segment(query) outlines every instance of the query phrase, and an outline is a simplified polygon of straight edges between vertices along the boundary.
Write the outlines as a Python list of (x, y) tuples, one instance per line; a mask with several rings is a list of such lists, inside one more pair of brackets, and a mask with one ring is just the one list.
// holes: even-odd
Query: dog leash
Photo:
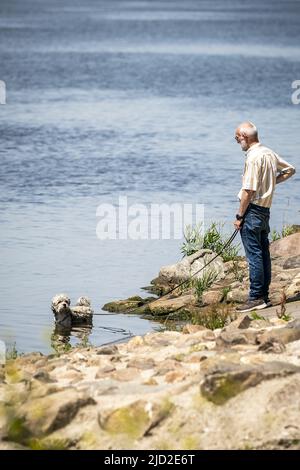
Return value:
[[(192, 274), (188, 280), (185, 280), (181, 282), (177, 285), (170, 289), (169, 291), (155, 299), (151, 301), (146, 304), (148, 306), (154, 302), (163, 298), (169, 295), (177, 289), (185, 284), (190, 281), (190, 279), (197, 275), (200, 272), (204, 269), (222, 253), (232, 242), (236, 236), (239, 231), (239, 229), (235, 229), (235, 230), (230, 237), (223, 246), (221, 250), (202, 267), (193, 274)], [(141, 306), (137, 307), (136, 307), (132, 310), (123, 312), (113, 313), (95, 313), (92, 315), (99, 316), (114, 315), (118, 315), (121, 313), (127, 314), (131, 314), (139, 310)]]

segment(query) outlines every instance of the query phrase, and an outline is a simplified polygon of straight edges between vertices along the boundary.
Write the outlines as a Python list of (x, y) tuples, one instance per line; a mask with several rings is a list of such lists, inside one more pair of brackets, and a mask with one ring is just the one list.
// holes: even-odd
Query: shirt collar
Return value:
[(262, 143), (258, 142), (256, 143), (249, 148), (246, 152), (246, 156), (248, 156), (251, 151), (256, 148), (262, 145), (260, 144)]

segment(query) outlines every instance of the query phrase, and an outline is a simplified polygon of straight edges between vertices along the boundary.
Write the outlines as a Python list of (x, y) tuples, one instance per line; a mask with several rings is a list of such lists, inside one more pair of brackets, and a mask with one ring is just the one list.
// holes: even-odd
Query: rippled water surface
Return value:
[[(236, 209), (244, 156), (233, 139), (235, 126), (244, 119), (252, 119), (259, 127), (261, 140), (299, 168), (293, 179), (277, 188), (272, 208), (271, 226), (278, 229), (285, 223), (299, 223), (300, 207), (300, 137), (299, 127), (300, 107), (291, 103), (292, 82), (300, 78), (300, 1), (206, 1), (74, 1), (0, 0), (0, 77), (7, 85), (7, 105), (0, 106), (1, 270), (0, 337), (21, 351), (49, 351), (53, 320), (49, 305), (53, 294), (66, 291), (74, 302), (81, 295), (89, 295), (98, 314), (104, 302), (144, 292), (139, 289), (156, 276), (161, 265), (174, 262), (180, 258), (180, 240), (98, 240), (96, 234), (96, 209), (100, 203), (118, 204), (118, 196), (127, 196), (130, 203), (168, 203), (177, 202), (205, 204), (205, 222), (212, 220), (224, 221), (229, 234)], [(96, 316), (89, 341), (97, 345), (150, 331), (156, 324), (128, 315)], [(86, 337), (74, 334), (70, 340), (72, 344), (87, 341)]]

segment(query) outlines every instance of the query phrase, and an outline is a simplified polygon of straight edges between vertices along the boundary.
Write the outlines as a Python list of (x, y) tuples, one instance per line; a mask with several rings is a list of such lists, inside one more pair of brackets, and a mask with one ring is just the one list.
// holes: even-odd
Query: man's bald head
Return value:
[(244, 134), (250, 137), (254, 137), (254, 135), (257, 139), (258, 135), (257, 129), (256, 127), (253, 123), (249, 121), (245, 121), (238, 126), (237, 131), (242, 134)]
[(253, 123), (249, 121), (245, 121), (240, 124), (237, 128), (235, 134), (235, 138), (237, 141), (241, 146), (242, 150), (246, 151), (255, 143), (259, 142), (258, 137), (258, 132), (256, 127)]

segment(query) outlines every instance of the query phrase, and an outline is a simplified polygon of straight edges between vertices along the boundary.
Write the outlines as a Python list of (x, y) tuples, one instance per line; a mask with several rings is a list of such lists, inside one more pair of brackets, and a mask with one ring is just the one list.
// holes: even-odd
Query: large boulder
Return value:
[(283, 377), (300, 372), (300, 367), (293, 364), (275, 361), (256, 366), (240, 364), (238, 365), (232, 363), (226, 364), (221, 363), (215, 368), (207, 373), (201, 385), (201, 393), (209, 400), (218, 405), (222, 405), (228, 400), (250, 387), (254, 387), (265, 380), (270, 380), (276, 377)]
[(298, 232), (278, 240), (274, 241), (270, 246), (270, 252), (272, 257), (283, 257), (287, 258), (296, 256), (300, 254), (300, 232)]
[(166, 399), (155, 402), (139, 400), (127, 406), (118, 408), (110, 412), (103, 413), (99, 412), (98, 417), (99, 427), (113, 435), (123, 434), (134, 439), (137, 439), (142, 437), (148, 432), (155, 427), (171, 413), (174, 407), (171, 402)]
[(183, 308), (187, 308), (194, 305), (196, 301), (195, 297), (189, 294), (187, 295), (182, 295), (176, 298), (168, 298), (158, 299), (154, 301), (148, 305), (148, 309), (151, 314), (155, 316), (163, 315), (167, 315), (172, 312), (175, 312)]
[(300, 273), (298, 273), (292, 281), (287, 287), (285, 291), (286, 297), (289, 300), (296, 300), (300, 299)]
[(260, 345), (269, 341), (276, 341), (285, 344), (296, 341), (300, 340), (300, 319), (295, 320), (291, 321), (285, 327), (272, 329), (271, 331), (265, 331), (257, 335), (256, 339), (256, 343)]
[(159, 275), (159, 279), (170, 284), (174, 284), (188, 279), (200, 270), (202, 270), (194, 276), (195, 279), (199, 279), (209, 272), (213, 272), (216, 273), (216, 280), (224, 279), (224, 264), (222, 258), (219, 256), (204, 269), (202, 269), (216, 254), (210, 250), (206, 249), (202, 249), (192, 255), (184, 257), (182, 260), (175, 264), (164, 266), (160, 269)]
[(139, 296), (134, 296), (123, 300), (119, 300), (110, 302), (103, 305), (102, 310), (119, 313), (119, 312), (134, 313), (142, 313), (142, 309), (140, 308), (149, 302), (156, 299), (154, 297), (142, 298)]
[(7, 406), (6, 413), (7, 424), (6, 427), (6, 437), (14, 441), (21, 442), (25, 441), (30, 437), (39, 437), (61, 428), (69, 424), (82, 407), (95, 404), (95, 401), (86, 393), (77, 391), (71, 387), (45, 397), (30, 399), (19, 407), (15, 409)]
[(292, 256), (286, 259), (283, 265), (283, 269), (291, 269), (300, 268), (300, 255), (295, 255), (297, 256)]

